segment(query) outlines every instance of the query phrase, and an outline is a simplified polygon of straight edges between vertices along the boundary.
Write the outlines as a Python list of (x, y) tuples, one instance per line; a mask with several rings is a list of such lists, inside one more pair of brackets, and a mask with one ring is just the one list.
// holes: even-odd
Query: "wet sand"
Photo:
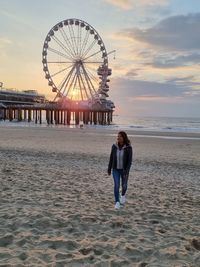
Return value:
[(106, 267), (136, 266), (140, 267), (149, 266), (154, 267), (189, 266), (196, 267), (200, 266), (200, 136), (196, 134), (175, 134), (150, 132), (128, 131), (134, 150), (134, 160), (130, 174), (126, 205), (118, 211), (114, 209), (113, 182), (112, 178), (106, 174), (109, 155), (112, 144), (118, 131), (101, 129), (76, 129), (48, 127), (18, 127), (0, 126), (0, 266), (67, 266), (72, 267), (83, 266)]

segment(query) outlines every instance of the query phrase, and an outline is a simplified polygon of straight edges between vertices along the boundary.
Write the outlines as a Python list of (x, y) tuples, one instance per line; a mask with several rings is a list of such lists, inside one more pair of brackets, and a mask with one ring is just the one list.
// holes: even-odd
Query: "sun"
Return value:
[(80, 100), (81, 98), (80, 93), (80, 89), (79, 88), (75, 88), (72, 90), (71, 91), (69, 95), (69, 98), (72, 100)]

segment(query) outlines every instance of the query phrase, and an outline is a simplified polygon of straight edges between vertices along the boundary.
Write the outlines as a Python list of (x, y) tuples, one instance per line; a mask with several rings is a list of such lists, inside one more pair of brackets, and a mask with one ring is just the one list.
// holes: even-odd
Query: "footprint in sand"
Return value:
[(6, 247), (13, 243), (14, 237), (13, 235), (9, 234), (5, 235), (4, 237), (0, 238), (0, 247)]
[(193, 238), (191, 242), (191, 244), (196, 250), (200, 250), (200, 238), (199, 240), (195, 238)]
[(27, 253), (23, 252), (19, 255), (19, 258), (23, 261), (27, 259), (28, 257)]
[(88, 255), (92, 250), (92, 248), (90, 247), (86, 248), (83, 248), (79, 250), (80, 253), (84, 255)]

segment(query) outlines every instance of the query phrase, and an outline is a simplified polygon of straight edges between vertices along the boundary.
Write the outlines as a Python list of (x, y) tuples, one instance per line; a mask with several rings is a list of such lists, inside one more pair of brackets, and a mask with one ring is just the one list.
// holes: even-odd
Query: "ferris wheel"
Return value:
[(110, 68), (108, 68), (108, 55), (103, 41), (95, 29), (83, 20), (71, 18), (73, 19), (67, 19), (56, 24), (48, 33), (44, 42), (42, 56), (43, 69), (45, 73), (45, 77), (48, 81), (48, 85), (52, 87), (52, 91), (56, 93), (55, 99), (64, 97), (69, 100), (82, 101), (100, 101), (108, 97), (109, 86), (107, 82), (111, 81), (108, 78), (112, 72)]

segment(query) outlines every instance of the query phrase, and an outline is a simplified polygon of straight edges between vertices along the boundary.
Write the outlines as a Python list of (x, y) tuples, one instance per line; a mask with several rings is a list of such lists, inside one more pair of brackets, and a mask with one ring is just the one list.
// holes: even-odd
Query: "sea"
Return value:
[[(86, 125), (83, 127), (92, 128), (104, 128), (112, 130), (127, 130), (142, 131), (166, 132), (191, 133), (200, 133), (200, 117), (191, 118), (187, 117), (188, 118), (180, 117), (144, 117), (130, 116), (114, 115), (112, 124), (108, 126), (108, 125), (103, 126), (99, 125)], [(24, 122), (12, 121), (12, 122), (0, 120), (0, 126), (7, 125), (11, 126), (28, 127), (49, 127), (46, 122), (44, 117), (41, 125), (33, 122)], [(69, 128), (67, 127), (74, 128), (79, 127), (72, 122), (71, 126), (64, 125), (51, 125), (51, 127), (63, 127)]]
[(128, 129), (144, 131), (173, 132), (177, 132), (182, 133), (180, 132), (191, 133), (200, 133), (200, 116), (199, 118), (195, 117), (196, 118), (172, 117), (145, 117), (123, 116), (118, 116), (118, 115), (113, 117), (113, 124), (112, 126), (117, 128), (124, 129), (128, 130)]

